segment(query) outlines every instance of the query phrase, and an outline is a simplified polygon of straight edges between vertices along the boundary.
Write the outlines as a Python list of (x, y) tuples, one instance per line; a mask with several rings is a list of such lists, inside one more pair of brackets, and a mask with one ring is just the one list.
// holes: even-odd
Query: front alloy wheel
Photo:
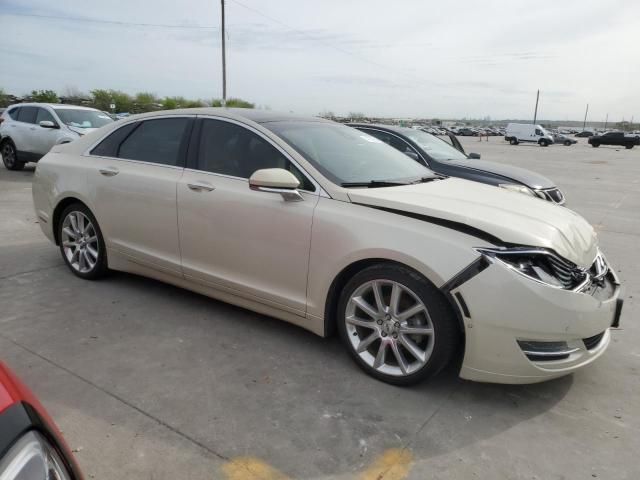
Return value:
[(412, 384), (437, 373), (449, 363), (458, 345), (459, 333), (455, 317), (441, 292), (432, 284), (418, 273), (403, 266), (394, 264), (382, 264), (369, 267), (355, 275), (344, 288), (338, 307), (339, 320), (338, 326), (343, 342), (358, 365), (372, 376), (389, 383), (400, 385)]
[(351, 345), (365, 363), (381, 373), (397, 376), (409, 375), (421, 369), (428, 361), (433, 350), (434, 340), (434, 329), (427, 309), (422, 301), (409, 288), (395, 281), (381, 280), (372, 280), (362, 285), (351, 295), (346, 311), (346, 327)]

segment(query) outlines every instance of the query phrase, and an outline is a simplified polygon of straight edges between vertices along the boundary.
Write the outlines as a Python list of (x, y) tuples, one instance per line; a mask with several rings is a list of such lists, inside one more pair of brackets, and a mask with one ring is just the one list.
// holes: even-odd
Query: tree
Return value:
[(349, 118), (359, 120), (365, 118), (365, 116), (363, 113), (359, 112), (349, 112), (348, 117), (351, 117)]
[(32, 101), (40, 103), (59, 103), (59, 99), (57, 93), (52, 90), (33, 90), (31, 93)]
[(253, 103), (237, 98), (231, 98), (226, 101), (226, 106), (232, 108), (249, 108), (251, 109), (256, 107)]
[(135, 99), (134, 109), (138, 112), (147, 112), (157, 110), (160, 103), (160, 101), (157, 96), (152, 93), (144, 92), (140, 92), (136, 94)]

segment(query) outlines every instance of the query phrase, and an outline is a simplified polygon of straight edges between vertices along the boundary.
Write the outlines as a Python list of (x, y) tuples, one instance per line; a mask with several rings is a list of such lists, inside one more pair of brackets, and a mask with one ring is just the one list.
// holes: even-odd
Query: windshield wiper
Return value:
[(435, 175), (433, 176), (427, 176), (419, 178), (411, 182), (413, 184), (425, 183), (437, 180), (440, 180), (448, 178), (447, 176), (439, 175)]
[(339, 184), (343, 187), (349, 188), (350, 187), (363, 187), (372, 188), (393, 186), (410, 185), (412, 182), (407, 182), (387, 180), (372, 180), (365, 182), (346, 182)]

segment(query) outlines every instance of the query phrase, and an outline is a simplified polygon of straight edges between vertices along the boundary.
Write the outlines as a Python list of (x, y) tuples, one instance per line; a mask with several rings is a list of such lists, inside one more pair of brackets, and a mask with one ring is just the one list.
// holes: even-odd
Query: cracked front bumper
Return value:
[[(449, 292), (456, 298), (462, 295), (465, 309), (461, 308), (466, 337), (464, 358), (460, 373), (461, 378), (477, 381), (514, 384), (535, 383), (566, 375), (593, 362), (604, 353), (610, 343), (611, 335), (609, 329), (620, 314), (620, 287), (618, 279), (612, 271), (608, 274), (606, 287), (583, 293), (554, 288), (532, 281), (494, 262), (476, 275)], [(562, 344), (565, 352), (570, 354), (543, 359), (539, 356), (526, 354), (521, 344), (547, 345)]]

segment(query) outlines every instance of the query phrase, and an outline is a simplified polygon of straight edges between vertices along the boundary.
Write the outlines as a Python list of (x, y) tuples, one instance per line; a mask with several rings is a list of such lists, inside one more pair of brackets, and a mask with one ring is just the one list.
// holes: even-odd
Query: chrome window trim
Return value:
[[(314, 178), (287, 152), (279, 145), (274, 144), (273, 140), (268, 137), (262, 132), (256, 129), (252, 126), (238, 120), (226, 117), (222, 117), (214, 115), (198, 114), (195, 118), (216, 120), (234, 124), (246, 129), (257, 135), (262, 139), (275, 148), (303, 174), (316, 188), (316, 192), (311, 192), (307, 190), (299, 190), (310, 194), (322, 196), (327, 198), (331, 198), (328, 194)], [(187, 170), (201, 173), (205, 173), (233, 179), (241, 179), (248, 182), (248, 178), (239, 177), (213, 172), (209, 172), (197, 169), (187, 169)]]
[[(84, 156), (113, 159), (118, 160), (133, 160), (131, 159), (124, 159), (117, 157), (104, 156), (91, 154), (91, 151), (99, 144), (109, 136), (127, 125), (134, 123), (150, 120), (173, 118), (196, 118), (196, 114), (176, 114), (174, 115), (169, 114), (165, 115), (161, 115), (141, 118), (132, 118), (119, 124), (120, 121), (113, 121), (119, 125), (103, 135), (95, 142), (90, 145), (81, 155)], [(140, 161), (138, 162), (151, 164), (153, 162), (146, 162)], [(154, 165), (163, 165), (157, 163)]]

